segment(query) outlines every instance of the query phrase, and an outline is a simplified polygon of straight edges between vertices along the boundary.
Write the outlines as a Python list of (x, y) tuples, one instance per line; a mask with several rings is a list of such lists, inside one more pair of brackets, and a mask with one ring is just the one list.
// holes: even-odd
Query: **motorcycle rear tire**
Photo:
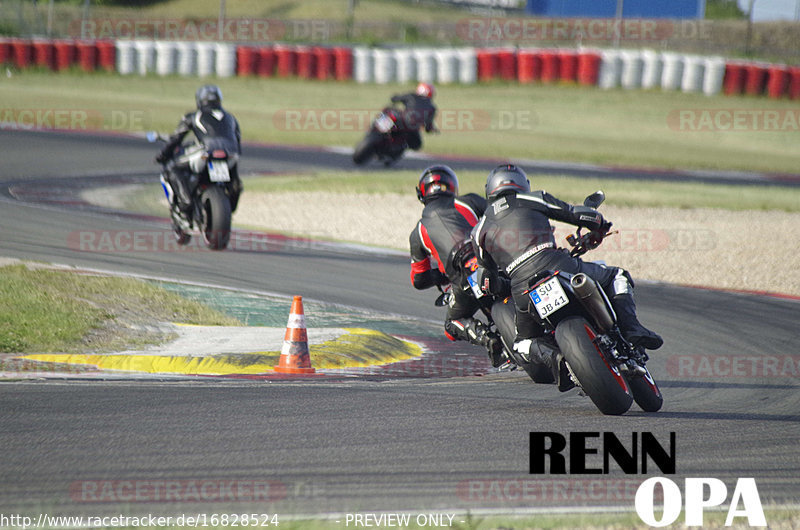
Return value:
[(201, 195), (202, 220), (200, 228), (205, 242), (208, 247), (213, 250), (221, 250), (227, 247), (230, 238), (231, 226), (231, 207), (229, 199), (220, 186), (210, 186)]
[(556, 340), (573, 374), (578, 380), (579, 385), (601, 412), (607, 415), (620, 415), (628, 411), (633, 402), (632, 392), (627, 381), (619, 372), (614, 365), (606, 361), (603, 355), (593, 342), (596, 333), (586, 319), (576, 316), (567, 318), (558, 323), (555, 333)]

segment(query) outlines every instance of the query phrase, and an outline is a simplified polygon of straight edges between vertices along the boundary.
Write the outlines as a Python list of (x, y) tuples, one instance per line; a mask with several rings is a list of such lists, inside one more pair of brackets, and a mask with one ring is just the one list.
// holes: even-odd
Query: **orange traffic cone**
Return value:
[(302, 296), (294, 296), (278, 366), (274, 368), (275, 372), (297, 374), (314, 373), (315, 369), (311, 365), (302, 299)]

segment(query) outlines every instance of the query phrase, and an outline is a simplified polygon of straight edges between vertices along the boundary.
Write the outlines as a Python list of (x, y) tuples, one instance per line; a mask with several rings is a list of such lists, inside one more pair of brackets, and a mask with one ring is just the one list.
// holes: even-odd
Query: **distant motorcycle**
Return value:
[(407, 148), (407, 135), (412, 131), (405, 126), (404, 111), (395, 106), (384, 108), (373, 121), (366, 135), (356, 147), (352, 156), (353, 162), (357, 165), (362, 165), (368, 162), (374, 157), (388, 166), (400, 159)]
[[(582, 273), (574, 274), (550, 270), (540, 272), (532, 279), (527, 293), (535, 309), (534, 316), (542, 326), (546, 342), (551, 345), (560, 379), (580, 388), (603, 414), (618, 415), (627, 412), (634, 401), (645, 412), (659, 411), (663, 404), (663, 396), (645, 364), (649, 357), (643, 348), (634, 346), (624, 338), (618, 326), (616, 315), (606, 295), (594, 280)], [(501, 336), (505, 352), (512, 368), (522, 367), (536, 383), (554, 383), (557, 375), (540, 359), (530, 358), (512, 349), (516, 337), (514, 301), (507, 298), (495, 298), (481, 291), (476, 262), (469, 278), (469, 286), (478, 299), (490, 325), (494, 325)], [(583, 234), (580, 228), (566, 239), (572, 248), (570, 254), (577, 257), (599, 246), (611, 232), (592, 231)], [(584, 205), (596, 209), (606, 198), (600, 190), (586, 198)], [(437, 305), (447, 304), (447, 292), (437, 300)]]
[[(205, 243), (210, 249), (219, 250), (226, 248), (230, 239), (232, 210), (230, 199), (230, 185), (231, 179), (230, 170), (238, 163), (238, 153), (230, 153), (224, 149), (208, 149), (199, 143), (185, 147), (176, 157), (177, 161), (188, 164), (191, 172), (189, 180), (189, 191), (192, 201), (192, 206), (188, 219), (182, 215), (174, 199), (175, 193), (165, 176), (168, 165), (174, 162), (169, 160), (163, 164), (160, 180), (170, 206), (170, 213), (174, 232), (179, 245), (187, 245), (191, 239), (190, 231), (195, 227), (200, 231)], [(147, 133), (148, 142), (169, 141), (166, 136), (151, 131)]]

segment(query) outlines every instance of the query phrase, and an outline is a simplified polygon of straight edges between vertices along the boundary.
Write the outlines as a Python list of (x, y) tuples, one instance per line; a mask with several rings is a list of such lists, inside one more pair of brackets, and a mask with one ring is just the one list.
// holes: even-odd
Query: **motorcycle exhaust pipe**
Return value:
[(580, 299), (581, 303), (598, 326), (602, 332), (606, 332), (614, 326), (614, 318), (606, 303), (605, 298), (594, 280), (583, 273), (578, 273), (572, 277), (570, 282), (573, 289)]

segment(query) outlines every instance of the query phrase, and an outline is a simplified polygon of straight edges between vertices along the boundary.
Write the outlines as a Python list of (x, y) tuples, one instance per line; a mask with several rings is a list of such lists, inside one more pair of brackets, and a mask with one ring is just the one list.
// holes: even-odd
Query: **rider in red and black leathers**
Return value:
[[(224, 149), (231, 155), (238, 156), (241, 152), (241, 134), (238, 122), (234, 116), (221, 107), (222, 93), (216, 85), (204, 85), (197, 90), (196, 95), (197, 110), (184, 115), (160, 154), (156, 157), (156, 161), (166, 165), (166, 176), (176, 193), (176, 197), (179, 208), (185, 212), (191, 208), (191, 192), (196, 183), (190, 181), (192, 175), (188, 164), (181, 159), (179, 146), (188, 133), (193, 133), (199, 143), (209, 150)], [(238, 163), (229, 169), (231, 180), (228, 184), (228, 191), (232, 212), (236, 209), (241, 192), (243, 188), (238, 173)]]
[(422, 143), (422, 139), (419, 131), (421, 127), (428, 133), (436, 131), (434, 120), (437, 110), (432, 101), (435, 91), (434, 87), (427, 83), (419, 83), (414, 93), (395, 95), (391, 97), (392, 103), (402, 103), (404, 107), (401, 126), (406, 132), (406, 143), (411, 150), (420, 150)]
[[(495, 367), (502, 364), (502, 345), (496, 333), (490, 331), (484, 323), (472, 317), (479, 308), (478, 302), (468, 287), (466, 270), (463, 265), (475, 253), (469, 240), (471, 231), (485, 211), (486, 200), (476, 194), (458, 195), (458, 183), (456, 175), (448, 166), (431, 166), (422, 173), (417, 189), (418, 199), (425, 204), (421, 219), (410, 236), (411, 280), (416, 289), (425, 289), (438, 285), (452, 284), (452, 295), (445, 323), (445, 334), (452, 340), (464, 340), (486, 348)], [(436, 261), (437, 269), (431, 267), (431, 257)]]
[(582, 272), (596, 281), (607, 294), (617, 315), (621, 332), (631, 343), (650, 349), (659, 348), (663, 342), (660, 336), (642, 326), (637, 319), (633, 297), (633, 281), (629, 273), (621, 268), (583, 261), (556, 247), (551, 219), (602, 232), (607, 231), (610, 226), (599, 212), (586, 206), (573, 206), (543, 191), (530, 191), (530, 184), (523, 170), (511, 165), (505, 165), (494, 169), (487, 179), (486, 192), (488, 203), (486, 213), (474, 230), (472, 236), (479, 262), (489, 271), (500, 270), (510, 277), (512, 294), (517, 308), (517, 342), (515, 349), (523, 342), (541, 335), (541, 328), (531, 315), (532, 304), (525, 292), (530, 288), (529, 282), (539, 272), (545, 270), (558, 270), (573, 274)]

